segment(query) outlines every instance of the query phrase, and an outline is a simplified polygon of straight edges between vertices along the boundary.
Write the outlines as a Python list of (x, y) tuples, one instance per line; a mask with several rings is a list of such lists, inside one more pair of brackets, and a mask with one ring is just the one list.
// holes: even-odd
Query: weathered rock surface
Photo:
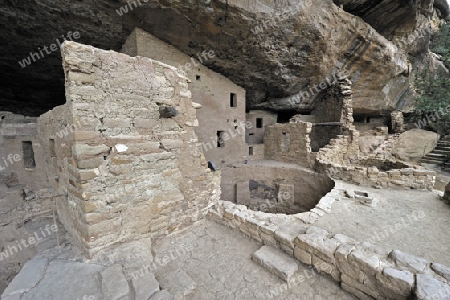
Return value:
[(450, 299), (450, 286), (438, 280), (427, 274), (418, 274), (417, 277), (416, 295), (418, 300), (435, 299)]
[(420, 129), (413, 129), (406, 132), (402, 133), (397, 141), (394, 145), (393, 154), (400, 159), (405, 160), (411, 160), (418, 159), (422, 157), (432, 151), (436, 146), (439, 139), (439, 135), (433, 132)]
[(450, 201), (450, 183), (448, 183), (445, 188), (444, 197), (443, 195), (444, 200), (449, 201)]
[[(1, 48), (5, 58), (0, 65), (7, 71), (1, 75), (2, 103), (0, 110), (22, 111), (28, 114), (38, 115), (57, 105), (64, 103), (63, 75), (58, 51), (50, 52), (23, 69), (18, 63), (32, 52), (43, 51), (44, 46), (50, 47), (60, 35), (66, 36), (69, 31), (81, 33), (78, 42), (106, 49), (119, 50), (126, 37), (137, 24), (143, 29), (172, 44), (193, 57), (204, 51), (214, 50), (216, 58), (205, 63), (247, 89), (248, 106), (252, 107), (272, 98), (271, 106), (276, 109), (287, 108), (281, 99), (309, 89), (329, 78), (338, 67), (347, 68), (352, 74), (351, 79), (354, 84), (355, 113), (372, 113), (406, 107), (411, 94), (407, 92), (411, 67), (420, 63), (427, 54), (427, 47), (433, 24), (430, 20), (449, 16), (449, 6), (445, 0), (423, 0), (414, 2), (389, 0), (374, 1), (330, 0), (317, 2), (307, 1), (294, 2), (253, 0), (249, 1), (161, 1), (128, 1), (87, 1), (72, 3), (54, 0), (43, 0), (28, 3), (12, 1), (1, 4), (0, 25)], [(407, 52), (415, 55), (408, 62)], [(410, 36), (417, 37), (408, 42)], [(343, 10), (338, 7), (343, 3)]]

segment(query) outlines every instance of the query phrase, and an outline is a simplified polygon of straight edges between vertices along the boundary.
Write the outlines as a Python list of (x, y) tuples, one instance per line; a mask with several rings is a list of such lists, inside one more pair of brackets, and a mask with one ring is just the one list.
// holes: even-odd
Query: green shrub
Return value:
[[(415, 87), (417, 92), (417, 96), (415, 102), (414, 118), (417, 122), (415, 127), (431, 129), (442, 135), (450, 133), (450, 74), (443, 72), (436, 74), (431, 74), (430, 72), (424, 71), (416, 77)], [(443, 62), (449, 70), (450, 68), (450, 23), (446, 23), (434, 37), (431, 50), (441, 56)]]

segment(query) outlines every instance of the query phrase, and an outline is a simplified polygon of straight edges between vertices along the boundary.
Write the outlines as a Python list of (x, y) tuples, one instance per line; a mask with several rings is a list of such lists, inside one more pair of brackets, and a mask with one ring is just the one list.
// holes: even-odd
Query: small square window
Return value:
[(56, 157), (55, 142), (55, 140), (53, 139), (49, 139), (50, 155), (52, 158), (55, 157)]
[(196, 75), (196, 80), (199, 81), (200, 81), (201, 78), (200, 75)]
[(258, 128), (262, 128), (263, 126), (263, 119), (261, 118), (257, 118), (256, 121), (256, 127)]
[(290, 133), (284, 133), (283, 131), (282, 136), (282, 141), (281, 148), (281, 152), (289, 152), (290, 144)]

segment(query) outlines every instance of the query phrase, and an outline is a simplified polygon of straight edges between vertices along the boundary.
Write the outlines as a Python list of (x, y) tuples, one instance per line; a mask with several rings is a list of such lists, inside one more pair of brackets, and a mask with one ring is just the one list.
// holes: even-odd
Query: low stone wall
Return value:
[[(319, 271), (329, 275), (340, 284), (342, 288), (360, 299), (414, 299), (450, 299), (450, 268), (397, 250), (386, 251), (366, 242), (360, 242), (341, 234), (334, 234), (307, 223), (315, 223), (314, 218), (305, 218), (307, 213), (295, 215), (270, 214), (248, 210), (245, 206), (220, 201), (218, 205), (211, 210), (209, 216), (215, 221), (240, 231), (259, 242), (276, 247), (305, 264), (314, 266)], [(338, 192), (334, 190), (325, 197), (329, 199), (319, 204), (311, 214), (325, 214), (327, 210), (331, 208), (333, 198)]]
[(436, 174), (434, 171), (423, 168), (409, 168), (395, 169), (384, 172), (375, 167), (365, 168), (367, 167), (349, 166), (347, 167), (331, 163), (324, 165), (327, 173), (333, 178), (355, 183), (376, 187), (392, 188), (419, 189), (423, 189), (432, 190), (435, 183)]
[(435, 184), (436, 174), (434, 171), (422, 167), (391, 159), (378, 159), (375, 154), (371, 157), (365, 156), (361, 154), (357, 140), (359, 136), (359, 132), (355, 131), (349, 136), (339, 136), (331, 141), (329, 145), (320, 150), (316, 158), (316, 169), (327, 174), (333, 178), (355, 183), (377, 187), (385, 187), (421, 189), (431, 190)]

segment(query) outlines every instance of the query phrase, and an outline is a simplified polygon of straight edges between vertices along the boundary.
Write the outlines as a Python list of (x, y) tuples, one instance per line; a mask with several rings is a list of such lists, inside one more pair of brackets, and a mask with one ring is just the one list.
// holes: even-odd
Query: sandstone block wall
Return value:
[[(105, 51), (68, 41), (62, 49), (63, 63), (66, 79), (66, 104), (40, 117), (39, 123), (48, 151), (46, 155), (48, 175), (59, 179), (54, 181), (61, 190), (67, 191), (67, 198), (58, 204), (58, 213), (63, 223), (80, 243), (90, 257), (105, 248), (135, 239), (161, 236), (180, 229), (204, 217), (211, 202), (217, 200), (220, 195), (220, 173), (210, 173), (194, 129), (196, 122), (196, 110), (191, 98), (187, 78), (181, 75), (175, 68), (153, 60), (140, 57), (134, 58), (111, 51)], [(58, 133), (69, 125), (68, 134), (58, 140)]]
[(328, 144), (332, 139), (341, 134), (342, 134), (342, 130), (340, 125), (327, 125), (313, 124), (310, 135), (310, 143), (312, 152), (318, 152), (322, 148)]
[[(223, 76), (209, 69), (203, 65), (207, 60), (208, 64), (213, 61), (215, 56), (214, 49), (206, 49), (202, 52), (192, 57), (185, 54), (173, 46), (168, 44), (137, 27), (132, 33), (121, 50), (131, 56), (144, 56), (174, 66), (183, 70), (186, 77), (190, 80), (189, 87), (192, 93), (192, 101), (201, 104), (197, 111), (198, 125), (195, 130), (203, 149), (206, 159), (214, 162), (218, 168), (238, 161), (241, 162), (249, 157), (248, 148), (245, 143), (246, 120), (245, 111), (245, 103), (246, 93), (244, 89)], [(235, 107), (231, 107), (230, 102), (231, 93), (235, 98)], [(218, 148), (218, 135), (220, 131), (222, 136), (222, 145)]]
[[(246, 130), (246, 143), (251, 144), (264, 144), (264, 139), (265, 127), (273, 125), (277, 123), (277, 114), (273, 113), (269, 111), (256, 110), (252, 110), (246, 114), (246, 121), (253, 125), (250, 128)], [(258, 118), (260, 122), (258, 125)]]
[(253, 145), (248, 145), (248, 149), (249, 153), (248, 160), (263, 160), (265, 155), (265, 145), (263, 144), (251, 144)]
[[(22, 185), (27, 186), (33, 189), (47, 188), (49, 185), (46, 177), (41, 175), (45, 172), (43, 149), (41, 144), (37, 137), (37, 131), (36, 118), (26, 117), (9, 113), (0, 113), (1, 118), (0, 123), (0, 159), (0, 173), (7, 174), (14, 174)], [(28, 157), (24, 150), (23, 143), (29, 142), (33, 152), (32, 157)], [(34, 159), (34, 166), (31, 165)]]
[(275, 125), (266, 127), (264, 139), (265, 147), (265, 159), (270, 160), (274, 160), (289, 163), (297, 164), (303, 166), (310, 166), (310, 161), (312, 157), (311, 153), (310, 140), (309, 135), (312, 128), (312, 123), (300, 122), (298, 123), (276, 124)]

